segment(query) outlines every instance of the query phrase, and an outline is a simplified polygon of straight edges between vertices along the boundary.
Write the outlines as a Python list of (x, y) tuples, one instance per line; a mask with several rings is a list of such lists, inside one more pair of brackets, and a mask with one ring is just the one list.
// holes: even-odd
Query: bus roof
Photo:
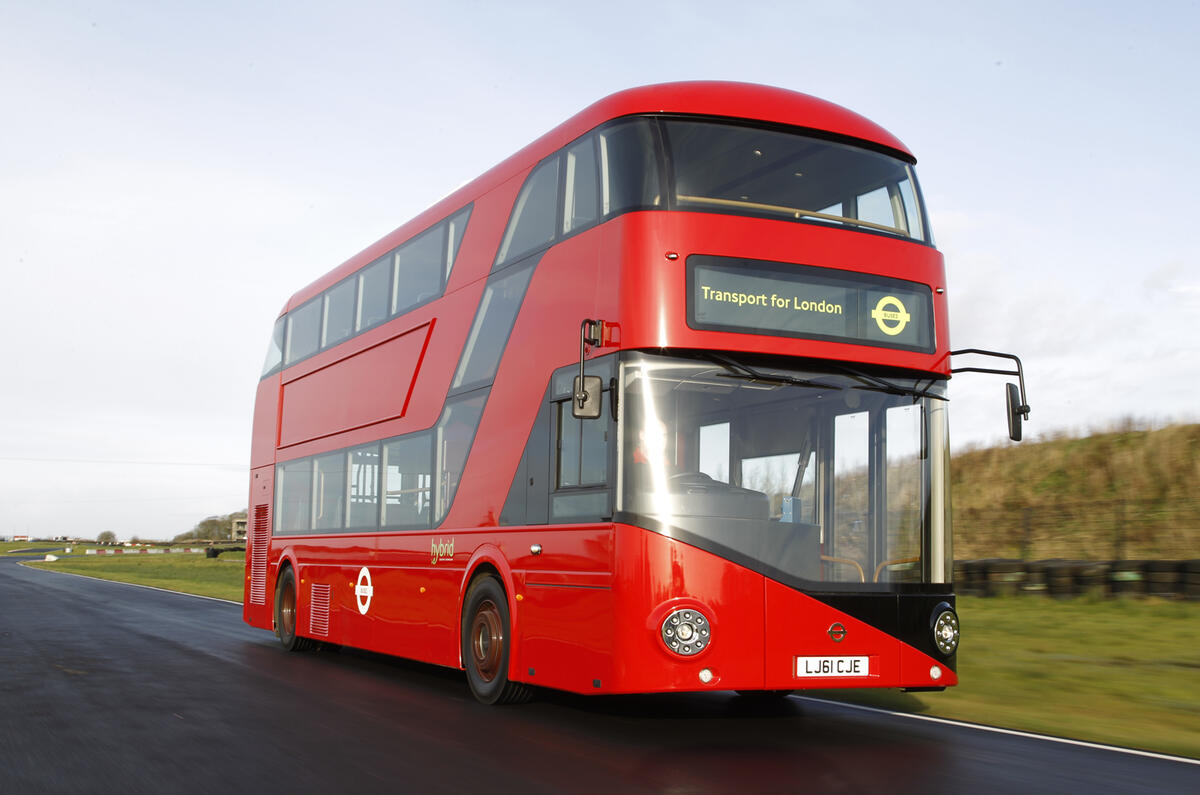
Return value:
[(639, 114), (683, 114), (762, 121), (832, 133), (887, 149), (913, 163), (915, 159), (907, 147), (896, 137), (872, 121), (837, 104), (791, 90), (749, 83), (718, 81), (689, 81), (649, 85), (620, 91), (591, 104), (477, 178), (464, 185), (423, 212), (296, 293), (283, 309), (288, 312), (308, 299), (512, 177), (527, 170), (543, 158), (582, 135), (612, 119)]

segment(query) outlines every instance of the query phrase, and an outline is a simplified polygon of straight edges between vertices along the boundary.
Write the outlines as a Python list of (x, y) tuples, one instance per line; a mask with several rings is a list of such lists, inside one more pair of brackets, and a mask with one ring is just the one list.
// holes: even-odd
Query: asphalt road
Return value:
[(352, 651), (282, 652), (272, 634), (243, 625), (238, 605), (19, 567), (8, 557), (0, 560), (0, 792), (458, 792), (473, 790), (501, 792), (962, 792), (1200, 792), (1200, 766), (886, 715), (793, 696), (777, 706), (757, 707), (732, 694), (588, 698), (546, 692), (530, 704), (501, 708), (480, 706), (469, 695), (462, 673)]

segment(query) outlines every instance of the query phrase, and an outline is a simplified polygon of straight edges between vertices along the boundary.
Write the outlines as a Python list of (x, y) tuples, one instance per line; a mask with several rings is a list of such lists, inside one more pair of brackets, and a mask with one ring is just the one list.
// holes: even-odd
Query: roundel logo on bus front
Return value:
[(894, 336), (900, 334), (911, 319), (911, 315), (907, 311), (900, 299), (889, 295), (880, 299), (870, 314), (882, 332), (890, 336)]
[(365, 566), (360, 569), (355, 587), (355, 593), (358, 609), (361, 614), (365, 615), (368, 611), (373, 595), (373, 588), (370, 571)]

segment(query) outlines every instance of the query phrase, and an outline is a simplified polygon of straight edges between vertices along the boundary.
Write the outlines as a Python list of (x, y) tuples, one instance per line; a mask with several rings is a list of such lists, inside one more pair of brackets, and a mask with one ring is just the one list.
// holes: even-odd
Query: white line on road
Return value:
[(1028, 732), (942, 718), (902, 712), (844, 702), (801, 696), (797, 696), (803, 700), (815, 701), (825, 704), (834, 704), (859, 710), (893, 716), (973, 729), (1024, 738), (1041, 740), (1100, 750), (1115, 752), (1160, 760), (1178, 762), (1193, 765), (1200, 765), (1200, 760), (1104, 744)]

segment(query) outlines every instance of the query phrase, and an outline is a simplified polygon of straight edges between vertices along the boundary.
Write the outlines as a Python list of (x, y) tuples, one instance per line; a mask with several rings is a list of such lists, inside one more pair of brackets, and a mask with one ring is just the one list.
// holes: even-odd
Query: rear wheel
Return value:
[(274, 617), (276, 633), (282, 645), (289, 651), (302, 651), (312, 647), (313, 643), (310, 639), (298, 636), (296, 632), (296, 623), (298, 596), (294, 573), (290, 566), (285, 566), (277, 579), (274, 607)]
[(517, 703), (528, 699), (531, 693), (525, 685), (507, 680), (510, 646), (510, 619), (506, 595), (499, 581), (489, 574), (476, 578), (468, 590), (462, 618), (461, 637), (461, 654), (470, 689), (477, 700), (485, 704)]

